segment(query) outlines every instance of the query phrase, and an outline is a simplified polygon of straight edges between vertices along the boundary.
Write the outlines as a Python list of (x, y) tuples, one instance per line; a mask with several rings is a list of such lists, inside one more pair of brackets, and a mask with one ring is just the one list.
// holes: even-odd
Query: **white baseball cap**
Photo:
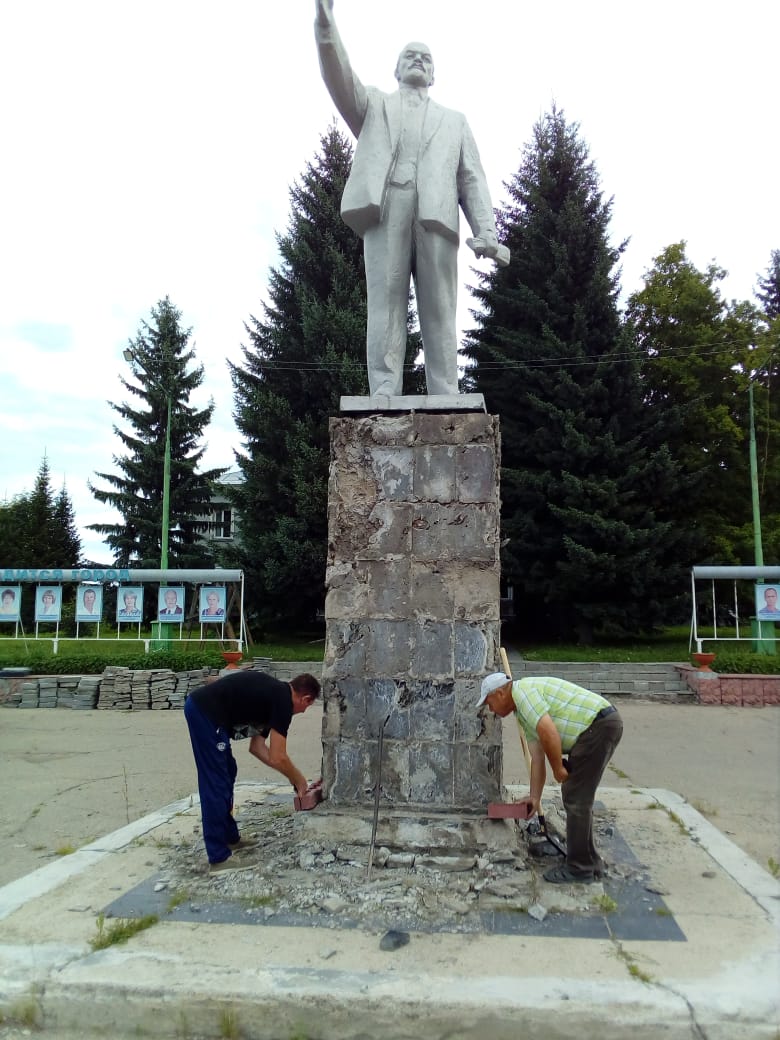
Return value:
[(482, 706), (485, 702), (487, 697), (493, 692), (512, 680), (503, 672), (496, 672), (490, 674), (483, 679), (481, 687), (481, 695), (476, 705), (476, 709)]

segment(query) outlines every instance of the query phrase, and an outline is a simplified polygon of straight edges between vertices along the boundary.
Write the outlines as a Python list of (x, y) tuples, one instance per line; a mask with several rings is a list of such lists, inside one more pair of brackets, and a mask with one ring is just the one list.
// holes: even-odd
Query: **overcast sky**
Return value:
[[(55, 490), (67, 483), (88, 558), (108, 563), (107, 549), (84, 525), (114, 518), (90, 496), (86, 483), (96, 472), (113, 469), (115, 415), (106, 402), (124, 399), (118, 375), (129, 373), (121, 353), (158, 300), (168, 294), (192, 332), (207, 378), (198, 404), (213, 396), (217, 409), (208, 433), (207, 466), (233, 466), (232, 394), (224, 359), (239, 360), (246, 319), (261, 312), (270, 267), (278, 264), (274, 235), (288, 228), (290, 184), (313, 157), (335, 111), (319, 74), (313, 38), (314, 0), (222, 0), (138, 0), (129, 6), (95, 0), (22, 0), (4, 5), (0, 81), (3, 158), (0, 176), (0, 356), (2, 367), (0, 501), (30, 488), (46, 452)], [(555, 103), (581, 127), (607, 196), (614, 196), (613, 240), (631, 239), (623, 261), (623, 294), (641, 287), (643, 274), (664, 246), (685, 238), (690, 259), (702, 269), (713, 259), (730, 272), (722, 290), (727, 298), (749, 299), (780, 238), (777, 113), (778, 5), (756, 0), (598, 0), (544, 4), (522, 0), (336, 0), (335, 11), (348, 52), (362, 81), (391, 91), (397, 53), (412, 38), (431, 46), (437, 71), (432, 97), (466, 114), (481, 152), (495, 206), (505, 199), (503, 184), (516, 170), (534, 123)], [(470, 252), (461, 252), (461, 325), (468, 325)]]

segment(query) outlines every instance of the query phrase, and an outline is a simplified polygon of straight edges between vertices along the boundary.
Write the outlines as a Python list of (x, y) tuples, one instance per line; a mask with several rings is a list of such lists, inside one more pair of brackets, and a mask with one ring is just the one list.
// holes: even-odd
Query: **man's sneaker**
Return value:
[(574, 873), (565, 863), (546, 871), (543, 875), (545, 882), (556, 884), (592, 884), (596, 879), (594, 875), (580, 874)]
[(239, 872), (253, 869), (257, 864), (238, 864), (232, 855), (226, 859), (217, 863), (210, 863), (208, 870), (209, 875), (220, 875)]
[(259, 841), (257, 840), (246, 839), (242, 837), (236, 842), (227, 844), (233, 853), (245, 850), (254, 849), (259, 846)]

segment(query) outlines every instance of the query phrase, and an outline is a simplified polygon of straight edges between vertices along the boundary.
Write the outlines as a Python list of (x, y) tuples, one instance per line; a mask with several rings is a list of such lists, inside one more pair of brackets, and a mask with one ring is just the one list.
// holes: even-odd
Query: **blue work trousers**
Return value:
[(233, 814), (234, 786), (238, 767), (232, 753), (228, 730), (214, 725), (191, 699), (186, 699), (184, 709), (197, 770), (203, 837), (209, 862), (214, 863), (222, 862), (231, 855), (230, 845), (239, 842), (239, 833)]

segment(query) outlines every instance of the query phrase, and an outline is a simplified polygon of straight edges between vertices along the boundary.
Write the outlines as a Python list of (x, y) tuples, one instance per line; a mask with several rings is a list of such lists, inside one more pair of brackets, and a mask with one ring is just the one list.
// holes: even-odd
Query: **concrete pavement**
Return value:
[[(415, 932), (406, 946), (390, 953), (379, 950), (379, 932), (338, 927), (292, 927), (176, 920), (173, 911), (125, 945), (91, 951), (98, 913), (163, 870), (169, 842), (191, 840), (199, 825), (193, 769), (182, 714), (0, 710), (0, 834), (5, 854), (0, 865), (0, 1001), (8, 1037), (36, 1019), (54, 1037), (126, 1036), (288, 1038), (515, 1037), (521, 1033), (551, 1037), (690, 1037), (709, 1040), (777, 1039), (780, 887), (769, 866), (778, 860), (778, 818), (780, 709), (755, 710), (623, 702), (625, 736), (600, 794), (685, 941), (560, 937), (553, 935)], [(319, 712), (311, 711), (294, 722), (290, 739), (291, 755), (310, 777), (319, 775)], [(242, 754), (238, 744), (240, 801), (279, 778)], [(512, 720), (505, 734), (505, 782), (522, 781), (524, 769)], [(551, 905), (561, 894), (542, 882), (539, 897)]]

